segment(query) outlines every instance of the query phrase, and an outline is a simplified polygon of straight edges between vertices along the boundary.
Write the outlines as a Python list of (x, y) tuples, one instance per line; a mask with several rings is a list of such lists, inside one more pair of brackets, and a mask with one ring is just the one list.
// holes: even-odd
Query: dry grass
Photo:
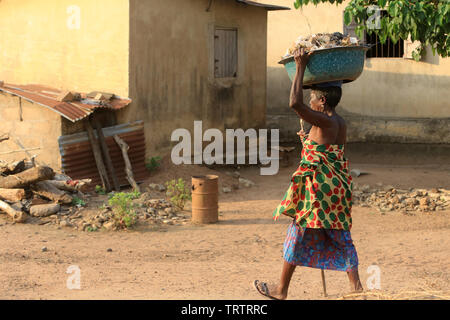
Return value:
[(361, 299), (365, 300), (369, 299), (388, 300), (434, 300), (438, 299), (443, 300), (450, 300), (450, 293), (447, 292), (423, 290), (424, 291), (402, 291), (396, 294), (391, 294), (379, 291), (370, 291), (359, 293), (354, 293), (345, 295), (337, 300), (344, 300)]

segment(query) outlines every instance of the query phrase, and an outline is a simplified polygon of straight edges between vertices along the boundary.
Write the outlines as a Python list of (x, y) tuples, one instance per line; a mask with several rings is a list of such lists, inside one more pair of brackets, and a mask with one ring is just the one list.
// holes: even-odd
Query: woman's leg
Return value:
[(289, 287), (292, 276), (295, 270), (296, 266), (290, 264), (286, 261), (284, 261), (281, 277), (280, 281), (279, 290), (282, 296), (284, 296), (284, 300), (287, 296)]
[(286, 261), (292, 255), (295, 250), (295, 243), (302, 240), (301, 239), (303, 236), (303, 229), (299, 228), (296, 224), (294, 220), (291, 224), (288, 229), (288, 234), (284, 246), (284, 255), (283, 264), (280, 281), (278, 285), (270, 285), (266, 284), (268, 292), (268, 294), (278, 299), (286, 300), (291, 279), (296, 267), (295, 265), (291, 264)]
[(355, 292), (362, 292), (363, 290), (362, 284), (361, 284), (359, 276), (358, 267), (354, 268), (351, 271), (347, 272), (349, 278), (351, 289), (352, 290)]
[(341, 267), (352, 268), (347, 273), (350, 282), (351, 290), (355, 292), (362, 292), (363, 288), (359, 278), (358, 265), (358, 257), (357, 252), (352, 239), (350, 231), (340, 230), (327, 230), (326, 232), (332, 243), (331, 247), (338, 248), (339, 255), (340, 259), (337, 261), (346, 261), (345, 265), (339, 265), (340, 269)]

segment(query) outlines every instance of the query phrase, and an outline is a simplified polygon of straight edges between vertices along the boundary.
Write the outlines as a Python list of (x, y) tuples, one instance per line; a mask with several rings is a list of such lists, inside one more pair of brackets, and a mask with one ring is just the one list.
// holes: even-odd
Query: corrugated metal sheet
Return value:
[[(127, 186), (129, 185), (125, 172), (125, 165), (121, 150), (112, 137), (116, 134), (124, 140), (130, 147), (128, 153), (132, 167), (135, 180), (142, 183), (148, 175), (148, 171), (145, 166), (145, 138), (143, 121), (139, 121), (134, 123), (118, 125), (113, 127), (104, 128), (103, 131), (113, 164), (116, 175), (121, 186)], [(93, 179), (92, 186), (101, 185), (101, 180), (96, 166), (93, 152), (86, 131), (72, 135), (62, 136), (58, 139), (62, 161), (62, 169), (64, 173), (73, 179)], [(109, 172), (108, 173), (110, 182), (112, 183), (112, 179)], [(97, 139), (96, 129), (94, 130)]]
[(75, 122), (83, 119), (90, 115), (96, 109), (102, 108), (116, 110), (123, 108), (130, 104), (133, 100), (126, 98), (115, 98), (108, 101), (107, 105), (100, 105), (95, 103), (95, 100), (87, 99), (82, 93), (83, 100), (76, 102), (61, 102), (56, 99), (62, 91), (41, 85), (19, 85), (5, 84), (0, 87), (0, 91), (8, 93), (15, 96), (18, 96), (26, 100), (37, 104), (56, 112), (70, 121)]
[(254, 6), (262, 7), (269, 11), (280, 10), (292, 10), (288, 7), (280, 6), (268, 4), (265, 4), (257, 2), (245, 0), (235, 0), (236, 2)]

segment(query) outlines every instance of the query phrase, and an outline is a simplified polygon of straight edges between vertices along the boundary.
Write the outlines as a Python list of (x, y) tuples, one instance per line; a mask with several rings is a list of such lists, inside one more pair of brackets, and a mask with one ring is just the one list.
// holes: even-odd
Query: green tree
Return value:
[[(374, 32), (379, 36), (380, 40), (384, 45), (388, 37), (395, 43), (400, 40), (406, 40), (410, 37), (411, 41), (420, 41), (421, 44), (413, 54), (414, 59), (418, 61), (424, 53), (427, 46), (430, 45), (434, 55), (437, 54), (444, 58), (450, 56), (450, 0), (351, 0), (345, 9), (344, 14), (344, 21), (347, 26), (353, 21), (358, 25), (355, 30), (358, 36), (362, 36), (365, 30), (370, 34)], [(296, 0), (294, 4), (296, 9), (300, 8), (305, 5), (312, 4), (317, 5), (321, 3), (341, 4), (344, 0)], [(386, 10), (387, 14), (381, 17), (379, 21), (379, 28), (375, 28), (368, 27), (367, 21), (372, 21), (375, 17), (376, 11), (372, 9), (374, 5), (379, 7), (382, 10)]]

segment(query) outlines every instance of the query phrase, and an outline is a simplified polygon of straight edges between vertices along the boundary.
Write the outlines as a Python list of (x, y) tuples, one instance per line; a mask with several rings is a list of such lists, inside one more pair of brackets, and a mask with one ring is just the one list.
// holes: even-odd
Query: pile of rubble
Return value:
[(400, 211), (406, 214), (413, 212), (427, 212), (445, 210), (450, 209), (450, 190), (434, 188), (429, 190), (423, 189), (409, 189), (407, 190), (397, 189), (391, 186), (383, 186), (379, 183), (376, 188), (372, 188), (368, 185), (359, 186), (355, 183), (353, 193), (353, 200), (354, 204), (365, 207), (371, 207), (376, 208), (380, 212)]
[[(177, 226), (186, 224), (190, 219), (184, 214), (178, 211), (171, 203), (164, 199), (149, 199), (148, 193), (144, 193), (137, 199), (133, 200), (133, 210), (136, 215), (136, 221), (138, 224), (143, 222), (146, 224), (163, 226), (164, 225), (173, 225)], [(52, 219), (51, 223), (64, 227), (71, 227), (76, 230), (83, 231), (117, 230), (118, 228), (113, 208), (107, 205), (103, 205), (100, 212), (94, 212), (94, 214), (86, 214), (85, 209), (77, 210), (71, 209), (66, 212), (62, 212)]]
[(224, 193), (229, 193), (233, 191), (233, 190), (237, 190), (243, 188), (250, 188), (255, 186), (256, 184), (252, 181), (248, 179), (241, 177), (240, 171), (236, 170), (234, 171), (226, 171), (225, 174), (232, 177), (236, 179), (236, 182), (231, 185), (231, 187), (224, 186), (222, 189), (223, 194)]
[(362, 44), (357, 38), (348, 36), (343, 34), (339, 32), (333, 33), (322, 33), (314, 34), (307, 36), (300, 36), (291, 47), (287, 50), (286, 54), (282, 57), (283, 59), (292, 56), (297, 49), (301, 48), (305, 48), (307, 52), (309, 52), (320, 49), (332, 48), (336, 47), (357, 46)]
[[(67, 227), (82, 231), (113, 230), (118, 228), (117, 219), (113, 209), (104, 203), (100, 208), (90, 209), (87, 205), (87, 199), (91, 197), (89, 192), (91, 179), (79, 180), (73, 180), (67, 176), (55, 173), (52, 168), (45, 166), (36, 166), (34, 162), (24, 160), (11, 163), (0, 160), (0, 214), (7, 214), (14, 223), (22, 223), (29, 222), (41, 225), (49, 224), (61, 227)], [(132, 200), (132, 211), (135, 215), (136, 222), (144, 221), (149, 224), (162, 225), (179, 225), (186, 224), (189, 219), (168, 201), (164, 199), (155, 199), (154, 194), (149, 194), (153, 190), (162, 192), (166, 189), (160, 184), (156, 189), (152, 183), (147, 192), (139, 194), (139, 198)]]
[(142, 218), (152, 223), (159, 224), (174, 225), (187, 223), (190, 220), (188, 216), (178, 211), (171, 203), (164, 199), (151, 199), (144, 202), (143, 206), (144, 210), (141, 210), (140, 212)]
[(29, 216), (38, 217), (45, 217), (56, 214), (60, 211), (62, 205), (71, 205), (77, 197), (83, 198), (84, 192), (92, 181), (88, 179), (75, 181), (64, 175), (59, 174), (55, 174), (52, 168), (45, 166), (36, 166), (33, 160), (29, 161), (23, 160), (10, 163), (0, 160), (0, 213), (6, 213), (16, 223), (25, 223)]

